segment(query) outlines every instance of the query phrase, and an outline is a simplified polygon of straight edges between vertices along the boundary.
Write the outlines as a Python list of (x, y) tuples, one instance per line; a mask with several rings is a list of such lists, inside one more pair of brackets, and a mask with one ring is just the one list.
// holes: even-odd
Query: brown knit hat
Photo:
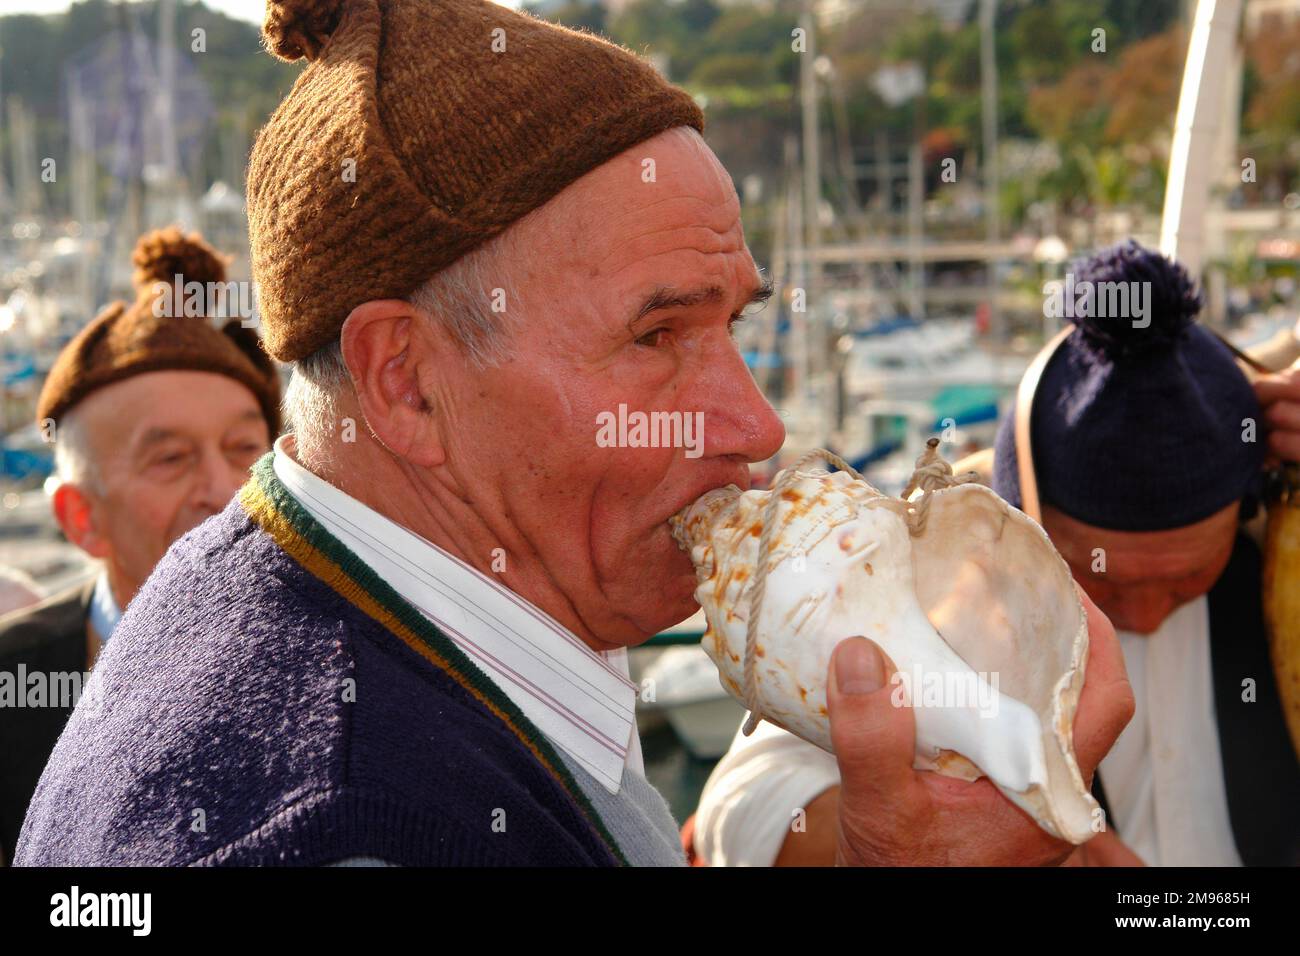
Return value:
[(64, 347), (47, 376), (37, 403), (37, 423), (58, 419), (94, 390), (138, 374), (166, 370), (206, 371), (228, 376), (249, 388), (256, 396), (273, 438), (280, 431), (279, 381), (274, 363), (262, 348), (255, 331), (241, 326), (240, 319), (232, 319), (219, 331), (204, 317), (155, 315), (155, 301), (179, 276), (181, 284), (225, 282), (225, 262), (196, 232), (186, 236), (174, 227), (144, 234), (133, 251), (134, 281), (138, 294), (133, 305), (118, 301), (108, 306)]
[(621, 152), (674, 126), (704, 127), (703, 114), (689, 94), (665, 81), (647, 61), (610, 42), (507, 9), (489, 0), (269, 0), (263, 34), (271, 52), (284, 60), (312, 60), (258, 136), (251, 157), (247, 187), (252, 259), (267, 350), (282, 361), (297, 360), (334, 341), (351, 310), (368, 300), (407, 297), (430, 277), (545, 202), (578, 178)]

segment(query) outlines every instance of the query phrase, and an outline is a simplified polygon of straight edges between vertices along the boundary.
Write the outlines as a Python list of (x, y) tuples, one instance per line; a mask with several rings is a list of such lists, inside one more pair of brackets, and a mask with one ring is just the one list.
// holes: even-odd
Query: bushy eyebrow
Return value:
[[(629, 329), (652, 312), (674, 308), (690, 308), (695, 306), (723, 301), (728, 293), (720, 286), (712, 285), (706, 287), (678, 292), (671, 287), (659, 287), (654, 290), (628, 322)], [(753, 289), (742, 307), (753, 304), (767, 301), (773, 294), (773, 284), (770, 278), (765, 278)]]

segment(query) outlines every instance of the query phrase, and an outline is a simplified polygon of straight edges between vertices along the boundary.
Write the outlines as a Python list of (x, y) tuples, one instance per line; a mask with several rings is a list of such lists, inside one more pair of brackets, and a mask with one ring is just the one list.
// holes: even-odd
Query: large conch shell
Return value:
[[(916, 767), (970, 780), (985, 776), (1048, 832), (1077, 845), (1091, 838), (1099, 809), (1084, 783), (1072, 748), (1073, 719), (1084, 679), (1088, 645), (1087, 620), (1067, 566), (1038, 525), (986, 487), (953, 476), (932, 440), (903, 499), (886, 496), (856, 475), (806, 466), (810, 456), (776, 478), (771, 491), (741, 491), (735, 486), (713, 490), (671, 519), (674, 538), (692, 556), (699, 582), (696, 593), (709, 624), (702, 646), (718, 667), (723, 687), (750, 707), (749, 731), (761, 716), (832, 753), (825, 686), (831, 653), (840, 639), (860, 633), (876, 641), (898, 668), (892, 693), (911, 702), (916, 726)], [(755, 604), (760, 606), (752, 636), (748, 623)], [(903, 500), (918, 487), (923, 493), (915, 502)], [(833, 455), (816, 454), (846, 469)]]

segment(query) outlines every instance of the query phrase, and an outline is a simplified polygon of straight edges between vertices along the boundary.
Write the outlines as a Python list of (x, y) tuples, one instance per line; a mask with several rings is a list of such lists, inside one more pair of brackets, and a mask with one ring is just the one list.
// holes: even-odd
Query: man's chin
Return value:
[(648, 638), (687, 619), (700, 608), (693, 595), (698, 584), (693, 562), (671, 539), (666, 521), (662, 526), (663, 535), (656, 534), (641, 550), (642, 562), (638, 565), (635, 580), (626, 581), (627, 589), (621, 592), (627, 600), (622, 612), (625, 619), (631, 622)]
[[(689, 618), (700, 608), (694, 597), (695, 577), (691, 575), (669, 578), (663, 585), (647, 584), (639, 588), (640, 606), (629, 618), (635, 621), (637, 628), (647, 639)], [(664, 580), (658, 577), (649, 580)]]

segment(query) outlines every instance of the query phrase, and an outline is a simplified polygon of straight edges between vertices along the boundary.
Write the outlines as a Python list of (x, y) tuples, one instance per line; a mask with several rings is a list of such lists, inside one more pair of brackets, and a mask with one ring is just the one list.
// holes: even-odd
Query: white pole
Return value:
[(982, 0), (979, 15), (981, 38), (981, 88), (983, 168), (986, 210), (986, 239), (989, 246), (986, 263), (988, 278), (989, 329), (994, 342), (1003, 343), (1006, 338), (999, 302), (997, 247), (1000, 239), (1000, 172), (998, 160), (998, 122), (997, 99), (998, 77), (995, 49), (995, 0)]
[(167, 188), (172, 188), (179, 171), (179, 165), (175, 126), (175, 108), (174, 97), (177, 77), (176, 60), (176, 50), (173, 44), (175, 29), (175, 0), (162, 0), (159, 10), (158, 42), (159, 80), (156, 105), (160, 127), (161, 162), (167, 174)]
[(1205, 227), (1210, 188), (1214, 176), (1213, 161), (1220, 154), (1216, 146), (1224, 113), (1222, 105), (1225, 72), (1231, 64), (1242, 0), (1198, 0), (1192, 28), (1174, 130), (1161, 229), (1160, 247), (1162, 254), (1179, 260), (1193, 277), (1199, 275), (1205, 251)]
[(826, 365), (820, 320), (823, 316), (821, 299), (821, 263), (813, 256), (820, 245), (820, 163), (819, 116), (816, 82), (815, 20), (812, 0), (805, 0), (800, 13), (799, 25), (804, 31), (805, 46), (800, 63), (800, 94), (802, 127), (803, 219), (805, 259), (805, 286), (809, 337), (811, 346), (810, 371), (820, 373)]

